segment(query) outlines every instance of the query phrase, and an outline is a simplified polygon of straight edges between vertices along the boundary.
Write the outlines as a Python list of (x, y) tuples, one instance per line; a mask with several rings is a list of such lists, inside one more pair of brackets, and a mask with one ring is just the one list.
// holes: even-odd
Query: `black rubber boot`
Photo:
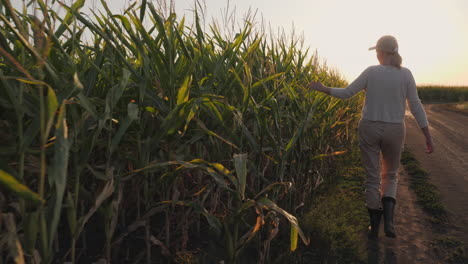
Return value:
[(394, 210), (396, 202), (394, 198), (390, 197), (383, 197), (382, 199), (384, 219), (384, 230), (387, 237), (395, 238), (396, 236), (394, 228)]
[(368, 233), (368, 238), (371, 239), (377, 239), (378, 237), (379, 228), (382, 214), (383, 212), (382, 210), (372, 209), (368, 208), (369, 215), (370, 219), (370, 225)]

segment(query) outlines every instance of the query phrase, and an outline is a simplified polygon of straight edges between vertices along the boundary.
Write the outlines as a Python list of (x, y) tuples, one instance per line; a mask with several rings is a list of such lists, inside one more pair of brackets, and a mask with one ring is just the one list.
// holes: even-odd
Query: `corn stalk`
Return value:
[[(91, 262), (102, 257), (111, 262), (128, 258), (149, 263), (158, 259), (176, 262), (210, 262), (241, 263), (245, 261), (266, 262), (274, 256), (297, 248), (298, 237), (307, 245), (309, 238), (301, 230), (296, 208), (307, 201), (318, 181), (334, 180), (327, 176), (333, 169), (332, 157), (342, 153), (348, 146), (350, 131), (358, 117), (359, 99), (340, 101), (311, 92), (305, 87), (310, 80), (317, 79), (330, 86), (344, 86), (345, 82), (337, 73), (320, 63), (316, 54), (310, 54), (296, 37), (269, 38), (264, 30), (254, 26), (255, 17), (247, 17), (246, 22), (228, 34), (217, 22), (204, 26), (198, 10), (194, 11), (194, 24), (189, 26), (171, 10), (165, 13), (147, 1), (129, 6), (122, 14), (113, 14), (103, 0), (103, 11), (92, 10), (91, 18), (79, 11), (86, 1), (76, 1), (70, 6), (57, 1), (66, 14), (59, 16), (54, 5), (40, 0), (27, 2), (39, 6), (40, 15), (14, 9), (8, 0), (0, 8), (0, 82), (0, 134), (8, 138), (1, 145), (0, 181), (8, 202), (19, 202), (16, 233), (30, 263), (50, 263), (54, 261)], [(284, 233), (291, 241), (281, 252), (269, 250), (279, 239)], [(18, 253), (0, 245), (0, 251), (14, 258)]]

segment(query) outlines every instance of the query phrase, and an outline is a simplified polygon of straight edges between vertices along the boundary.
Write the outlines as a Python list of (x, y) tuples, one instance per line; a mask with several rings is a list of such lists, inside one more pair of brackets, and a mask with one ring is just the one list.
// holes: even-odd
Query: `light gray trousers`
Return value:
[(404, 143), (405, 135), (405, 123), (392, 123), (377, 121), (373, 121), (361, 119), (358, 130), (360, 142), (361, 158), (367, 173), (367, 178), (365, 182), (365, 194), (367, 207), (371, 209), (378, 209), (382, 208), (381, 201), (381, 197), (391, 197), (396, 199), (397, 186), (398, 180), (398, 171), (400, 163), (401, 151)]

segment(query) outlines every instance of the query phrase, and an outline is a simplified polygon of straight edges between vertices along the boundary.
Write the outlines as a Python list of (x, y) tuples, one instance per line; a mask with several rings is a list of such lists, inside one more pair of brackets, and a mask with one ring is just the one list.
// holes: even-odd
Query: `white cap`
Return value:
[(390, 35), (384, 35), (386, 36), (382, 36), (377, 42), (376, 46), (369, 48), (369, 50), (373, 50), (375, 49), (390, 53), (398, 53), (398, 44), (396, 38)]

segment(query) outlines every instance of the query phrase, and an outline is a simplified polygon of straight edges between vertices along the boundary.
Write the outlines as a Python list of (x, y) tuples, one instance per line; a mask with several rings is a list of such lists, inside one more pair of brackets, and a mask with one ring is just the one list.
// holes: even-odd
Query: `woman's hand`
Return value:
[(425, 136), (426, 148), (426, 153), (430, 154), (431, 153), (434, 151), (434, 145), (432, 137), (428, 126), (421, 128), (421, 130)]
[(319, 91), (323, 91), (324, 85), (319, 81), (313, 81), (308, 84), (308, 88), (314, 90)]
[(323, 85), (321, 82), (317, 81), (313, 81), (309, 83), (307, 87), (312, 90), (314, 90), (325, 93), (329, 95), (330, 95), (331, 89), (328, 87)]
[(430, 154), (431, 153), (434, 151), (434, 144), (432, 138), (426, 138), (426, 153)]

